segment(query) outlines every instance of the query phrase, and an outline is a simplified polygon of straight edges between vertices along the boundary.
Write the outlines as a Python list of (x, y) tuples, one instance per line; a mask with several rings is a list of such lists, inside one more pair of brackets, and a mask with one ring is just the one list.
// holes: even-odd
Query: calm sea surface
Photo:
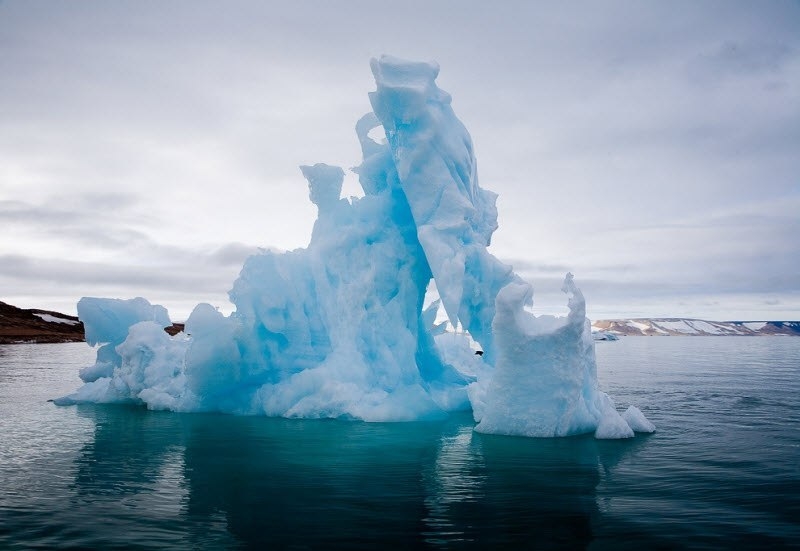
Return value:
[(800, 338), (758, 337), (640, 337), (596, 344), (600, 383), (622, 409), (633, 402), (657, 425), (657, 433), (625, 441), (596, 441), (590, 437), (539, 440), (474, 434), (469, 414), (438, 422), (383, 424), (337, 421), (305, 421), (199, 414), (174, 414), (121, 406), (58, 407), (46, 401), (78, 387), (77, 368), (93, 362), (94, 351), (84, 344), (0, 346), (0, 549), (53, 548), (139, 549), (515, 548), (624, 549), (761, 549), (800, 548)]

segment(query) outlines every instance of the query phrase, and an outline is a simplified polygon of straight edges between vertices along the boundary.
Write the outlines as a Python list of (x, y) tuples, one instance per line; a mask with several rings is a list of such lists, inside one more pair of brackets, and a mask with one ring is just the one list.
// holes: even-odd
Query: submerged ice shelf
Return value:
[[(237, 310), (227, 318), (207, 303), (198, 305), (187, 320), (184, 332), (170, 338), (162, 329), (170, 323), (165, 309), (140, 298), (130, 300), (83, 298), (77, 306), (90, 345), (100, 344), (95, 365), (80, 370), (83, 387), (55, 402), (62, 405), (84, 402), (137, 402), (154, 409), (219, 412), (305, 418), (346, 418), (370, 421), (399, 421), (432, 418), (471, 408), (480, 432), (538, 437), (562, 436), (592, 432), (599, 438), (625, 438), (637, 431), (651, 432), (655, 429), (635, 406), (620, 416), (610, 398), (598, 389), (593, 341), (583, 296), (568, 273), (563, 288), (569, 299), (568, 317), (534, 316), (524, 308), (532, 303), (532, 287), (486, 250), (497, 227), (496, 194), (479, 187), (471, 137), (453, 111), (449, 95), (437, 87), (438, 65), (383, 57), (370, 63), (377, 87), (369, 96), (373, 111), (355, 124), (364, 159), (354, 170), (366, 195), (348, 200), (340, 198), (344, 172), (341, 168), (322, 164), (301, 167), (318, 213), (308, 248), (282, 253), (265, 252), (247, 259), (229, 295)], [(475, 356), (465, 335), (446, 334), (434, 323), (439, 301), (425, 308), (426, 290), (434, 283), (450, 323), (462, 326), (484, 351)], [(381, 125), (387, 138), (382, 144), (370, 138), (370, 131)]]

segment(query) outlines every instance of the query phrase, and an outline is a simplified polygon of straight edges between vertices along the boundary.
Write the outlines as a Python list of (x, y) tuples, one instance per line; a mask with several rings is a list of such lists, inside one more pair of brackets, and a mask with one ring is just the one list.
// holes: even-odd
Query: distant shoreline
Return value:
[(599, 320), (592, 322), (592, 331), (606, 333), (616, 336), (800, 336), (800, 321), (731, 321), (723, 322), (711, 321), (688, 318), (634, 318), (630, 319)]
[[(592, 330), (618, 336), (800, 336), (800, 321), (738, 321), (722, 322), (683, 318), (634, 318), (630, 319), (597, 320), (592, 322)], [(0, 301), (0, 344), (45, 344), (52, 343), (85, 342), (84, 326), (77, 317), (53, 311), (34, 309), (22, 309)], [(184, 323), (175, 323), (164, 330), (173, 336), (184, 329)]]

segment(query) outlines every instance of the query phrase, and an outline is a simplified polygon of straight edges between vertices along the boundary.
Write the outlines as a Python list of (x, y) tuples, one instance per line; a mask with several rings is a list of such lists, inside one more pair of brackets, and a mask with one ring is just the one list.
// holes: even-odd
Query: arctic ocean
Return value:
[(541, 439), (479, 434), (469, 412), (437, 421), (398, 423), (289, 419), (197, 413), (181, 414), (121, 405), (84, 404), (63, 409), (47, 401), (75, 387), (76, 369), (92, 363), (96, 351), (83, 344), (0, 346), (0, 548), (207, 549), (284, 548), (487, 548), (491, 547), (596, 549), (793, 548), (800, 546), (800, 472), (798, 466), (800, 411), (800, 339), (759, 337), (627, 338), (596, 345), (599, 387), (623, 402), (649, 404), (643, 411), (659, 428), (655, 433), (624, 440), (597, 440), (589, 436)]

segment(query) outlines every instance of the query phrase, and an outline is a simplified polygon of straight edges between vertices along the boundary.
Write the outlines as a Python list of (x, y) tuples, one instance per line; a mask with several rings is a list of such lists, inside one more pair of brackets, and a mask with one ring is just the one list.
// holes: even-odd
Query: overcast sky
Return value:
[[(367, 94), (374, 86), (368, 60), (382, 54), (440, 62), (439, 86), (453, 95), (453, 107), (473, 136), (482, 186), (498, 193), (499, 227), (490, 250), (534, 284), (537, 312), (561, 313), (560, 279), (570, 269), (587, 297), (590, 318), (664, 316), (715, 319), (800, 319), (800, 2), (781, 2), (468, 2), (351, 1), (333, 2), (64, 1), (0, 0), (0, 300), (19, 306), (73, 312), (80, 296), (144, 297), (168, 307), (174, 320), (184, 319), (198, 301), (232, 311), (226, 295), (246, 256), (262, 248), (289, 250), (307, 245), (316, 213), (297, 165), (324, 162), (349, 168), (361, 162), (354, 123), (370, 109)], [(360, 195), (354, 174), (347, 172), (345, 195)]]

